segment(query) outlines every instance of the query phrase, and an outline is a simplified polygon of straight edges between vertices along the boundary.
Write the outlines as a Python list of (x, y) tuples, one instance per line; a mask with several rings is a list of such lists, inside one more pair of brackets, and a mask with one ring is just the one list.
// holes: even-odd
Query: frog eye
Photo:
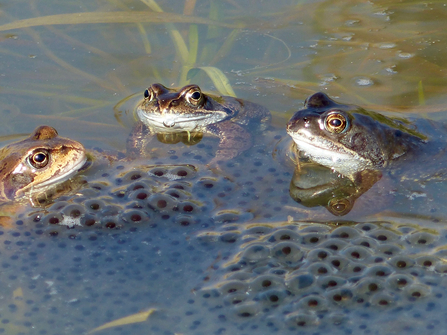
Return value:
[(334, 215), (339, 216), (343, 216), (349, 213), (353, 207), (354, 203), (352, 203), (349, 199), (345, 198), (337, 199), (338, 198), (334, 198), (329, 201), (327, 209)]
[(154, 96), (154, 94), (151, 88), (149, 88), (144, 91), (144, 98), (145, 100), (149, 100), (149, 101), (153, 100)]
[(49, 161), (50, 155), (48, 151), (43, 149), (36, 149), (28, 158), (28, 160), (31, 166), (38, 169), (45, 167), (48, 163)]
[(348, 128), (349, 124), (348, 120), (345, 116), (338, 112), (331, 112), (326, 116), (324, 124), (325, 127), (329, 132), (337, 134), (345, 132)]
[(194, 90), (189, 91), (186, 95), (186, 100), (191, 104), (197, 106), (200, 102), (202, 99), (202, 94), (200, 90), (196, 88), (192, 89)]

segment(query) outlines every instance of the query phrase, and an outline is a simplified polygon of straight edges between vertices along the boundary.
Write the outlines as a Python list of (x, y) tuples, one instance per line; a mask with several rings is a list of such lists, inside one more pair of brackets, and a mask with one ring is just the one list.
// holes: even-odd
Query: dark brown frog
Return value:
[(197, 85), (188, 85), (178, 90), (168, 88), (160, 84), (152, 84), (144, 93), (144, 100), (138, 104), (136, 111), (139, 121), (134, 127), (127, 144), (128, 156), (138, 156), (144, 154), (144, 149), (150, 135), (160, 135), (176, 136), (181, 133), (186, 134), (187, 142), (191, 141), (191, 134), (210, 134), (220, 138), (219, 147), (211, 164), (221, 160), (228, 160), (235, 157), (252, 146), (252, 137), (250, 132), (254, 129), (265, 129), (271, 117), (270, 112), (265, 108), (257, 104), (228, 96), (216, 96), (204, 94)]

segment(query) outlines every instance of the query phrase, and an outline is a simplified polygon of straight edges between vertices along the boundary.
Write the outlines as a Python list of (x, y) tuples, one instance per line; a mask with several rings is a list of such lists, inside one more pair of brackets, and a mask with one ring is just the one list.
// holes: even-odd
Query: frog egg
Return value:
[(241, 255), (241, 259), (245, 260), (249, 262), (251, 261), (253, 262), (260, 261), (266, 259), (270, 256), (270, 249), (264, 245), (260, 244), (254, 244), (245, 249)]
[(306, 259), (307, 261), (312, 262), (319, 261), (323, 261), (332, 255), (334, 253), (330, 250), (321, 248), (317, 248), (317, 249), (312, 250), (307, 254)]
[(422, 267), (427, 268), (434, 267), (438, 264), (439, 260), (437, 257), (429, 255), (424, 255), (426, 256), (422, 256), (416, 259), (416, 264)]
[(377, 241), (372, 238), (368, 237), (362, 237), (364, 236), (357, 238), (350, 242), (354, 245), (357, 245), (375, 250), (379, 244)]
[(195, 204), (191, 202), (180, 202), (182, 203), (178, 203), (177, 206), (178, 210), (182, 213), (189, 214), (197, 214), (199, 211), (199, 207)]
[(81, 217), (80, 222), (81, 226), (86, 227), (90, 227), (95, 225), (99, 223), (100, 221), (93, 215), (86, 213), (88, 214), (85, 214)]
[(399, 256), (393, 257), (393, 258), (389, 260), (389, 264), (394, 267), (394, 269), (402, 271), (405, 270), (410, 269), (414, 266), (415, 262), (414, 260), (406, 256), (401, 255)]
[(190, 226), (194, 224), (196, 224), (196, 219), (195, 221), (194, 217), (187, 215), (177, 215), (174, 220), (176, 224), (177, 224), (184, 227)]
[(282, 242), (275, 245), (271, 250), (271, 256), (275, 258), (279, 262), (287, 266), (296, 266), (301, 263), (304, 256), (304, 254), (297, 244), (290, 242)]
[(407, 287), (413, 283), (413, 279), (409, 276), (404, 274), (397, 274), (391, 276), (387, 279), (386, 284), (389, 289), (394, 291), (397, 290), (402, 290)]
[(284, 241), (298, 241), (301, 239), (300, 235), (295, 232), (295, 231), (287, 229), (281, 229), (277, 231), (276, 231), (272, 234), (268, 240), (269, 242)]
[(403, 289), (404, 293), (405, 296), (408, 300), (413, 301), (419, 300), (429, 296), (431, 292), (431, 290), (429, 286), (421, 284), (417, 284), (415, 283), (413, 284), (408, 286)]
[(167, 212), (178, 211), (176, 199), (168, 195), (164, 194), (152, 194), (147, 200), (148, 207), (154, 210), (163, 212)]
[(417, 232), (407, 236), (406, 240), (413, 246), (427, 246), (433, 244), (438, 238), (438, 236), (431, 234), (427, 232)]
[(358, 276), (362, 275), (367, 268), (366, 266), (360, 263), (352, 262), (350, 262), (346, 267), (342, 269), (342, 273), (345, 275), (358, 277)]
[(122, 212), (119, 216), (120, 221), (125, 221), (123, 222), (130, 223), (143, 224), (149, 221), (150, 220), (150, 216), (146, 213), (140, 210), (132, 209), (130, 210), (126, 210)]
[(396, 245), (387, 243), (388, 244), (379, 245), (375, 250), (375, 252), (379, 254), (383, 254), (384, 257), (389, 258), (399, 255), (402, 251), (402, 249)]
[(151, 194), (151, 193), (149, 190), (145, 189), (137, 189), (135, 190), (130, 192), (129, 195), (129, 199), (137, 201), (143, 201), (148, 198)]
[(117, 217), (113, 217), (113, 216), (111, 217), (102, 217), (101, 220), (101, 225), (103, 228), (110, 229), (120, 229), (123, 227)]
[(262, 275), (258, 276), (253, 280), (249, 284), (249, 290), (256, 293), (268, 290), (280, 288), (282, 289), (286, 286), (284, 286), (284, 281), (276, 276), (267, 274), (268, 275)]
[(302, 235), (301, 242), (304, 245), (317, 245), (320, 243), (321, 243), (327, 239), (326, 235), (321, 233), (315, 232), (311, 232), (313, 233), (308, 233), (303, 236)]
[(197, 172), (195, 168), (192, 166), (188, 166), (184, 165), (186, 166), (173, 167), (175, 168), (169, 169), (168, 173), (174, 176), (177, 176), (177, 178), (173, 177), (174, 179), (181, 178), (191, 178), (195, 176)]
[(365, 275), (369, 277), (375, 277), (382, 278), (387, 277), (392, 274), (393, 271), (394, 270), (385, 265), (375, 265), (366, 270), (366, 271)]
[(235, 306), (234, 311), (235, 314), (239, 317), (243, 318), (247, 318), (255, 316), (259, 311), (259, 306), (260, 305), (255, 302), (245, 302), (247, 303), (242, 303)]
[(327, 258), (326, 263), (328, 264), (336, 270), (339, 271), (341, 271), (346, 268), (349, 264), (350, 263), (349, 260), (339, 255), (335, 255), (337, 256), (331, 256)]
[(266, 304), (276, 306), (282, 303), (288, 295), (286, 290), (275, 289), (271, 289), (257, 294), (255, 298), (253, 299), (256, 301), (260, 301)]
[(298, 328), (300, 329), (305, 328), (317, 326), (320, 322), (318, 316), (312, 313), (308, 313), (301, 311), (287, 314), (285, 317), (285, 322), (288, 328), (291, 330)]
[(332, 238), (339, 238), (345, 240), (350, 240), (359, 237), (360, 233), (355, 229), (351, 227), (342, 226), (333, 230), (330, 236)]
[(372, 254), (370, 250), (368, 248), (361, 246), (352, 246), (345, 249), (341, 252), (341, 255), (344, 255), (347, 259), (355, 261), (359, 261), (363, 262), (371, 258)]
[(330, 239), (326, 241), (325, 241), (318, 246), (321, 248), (325, 248), (330, 250), (337, 251), (344, 249), (348, 244), (347, 242), (340, 239)]
[(241, 293), (245, 294), (247, 290), (248, 286), (247, 284), (241, 281), (237, 281), (233, 280), (232, 281), (222, 282), (224, 283), (219, 283), (219, 291), (223, 294), (230, 294)]
[(248, 296), (244, 293), (233, 293), (235, 294), (230, 294), (226, 296), (225, 296), (223, 300), (226, 305), (234, 305), (239, 304), (247, 300), (248, 298)]
[(83, 215), (84, 215), (86, 211), (85, 206), (84, 206), (77, 204), (73, 204), (66, 206), (62, 211), (63, 215), (66, 217), (70, 217), (71, 219), (75, 219), (79, 218)]
[(57, 213), (50, 213), (43, 218), (42, 223), (45, 225), (58, 225), (62, 223), (64, 219), (64, 218), (63, 214), (59, 212), (60, 213), (55, 212)]
[(353, 298), (354, 296), (352, 291), (348, 288), (342, 288), (340, 287), (333, 290), (328, 291), (325, 293), (326, 299), (340, 306), (345, 307), (349, 306), (353, 304)]
[(101, 212), (106, 205), (102, 200), (98, 199), (92, 199), (84, 202), (84, 206), (86, 209), (86, 211), (93, 214), (94, 213)]
[(356, 229), (357, 229), (361, 231), (367, 232), (372, 231), (379, 228), (376, 224), (368, 223), (360, 223), (356, 225)]
[(373, 306), (377, 306), (382, 308), (389, 307), (393, 307), (394, 303), (395, 305), (395, 301), (394, 297), (389, 294), (384, 292), (379, 292), (381, 293), (376, 294), (372, 297), (370, 301)]
[(169, 189), (163, 192), (164, 193), (172, 197), (180, 200), (184, 200), (189, 198), (189, 197), (188, 193), (182, 190), (176, 189)]
[(322, 262), (314, 262), (316, 263), (312, 263), (307, 269), (309, 272), (310, 273), (315, 276), (326, 276), (332, 274), (333, 271), (331, 267), (328, 265)]
[(339, 277), (331, 275), (332, 276), (327, 276), (321, 277), (317, 279), (317, 285), (323, 289), (324, 291), (328, 290), (332, 290), (336, 288), (338, 288), (344, 285), (347, 281), (346, 279)]
[(399, 239), (399, 235), (396, 234), (388, 230), (382, 229), (377, 229), (368, 234), (368, 236), (373, 238), (380, 242), (391, 242), (395, 241)]
[(294, 304), (298, 309), (302, 310), (319, 312), (326, 311), (328, 308), (328, 304), (326, 300), (323, 296), (317, 295), (312, 294), (312, 295), (307, 296), (300, 299)]
[(361, 280), (356, 283), (354, 287), (355, 289), (355, 295), (362, 296), (375, 294), (383, 290), (384, 286), (384, 282), (383, 281), (376, 278), (362, 278)]

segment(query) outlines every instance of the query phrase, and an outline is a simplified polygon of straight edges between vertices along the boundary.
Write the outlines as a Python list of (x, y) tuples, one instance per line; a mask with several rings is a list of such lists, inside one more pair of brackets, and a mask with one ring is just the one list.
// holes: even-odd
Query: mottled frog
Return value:
[(80, 143), (66, 138), (60, 137), (55, 129), (49, 126), (40, 126), (28, 137), (21, 141), (9, 144), (0, 150), (0, 202), (3, 202), (25, 196), (41, 192), (48, 188), (69, 178), (74, 175), (77, 171), (83, 167), (87, 160), (84, 147)]
[(228, 160), (235, 157), (252, 146), (250, 130), (254, 127), (264, 129), (271, 117), (270, 112), (265, 108), (255, 103), (227, 96), (216, 96), (204, 94), (197, 85), (188, 85), (178, 90), (168, 88), (160, 84), (152, 84), (144, 93), (144, 100), (135, 108), (139, 121), (135, 126), (128, 140), (127, 147), (129, 156), (139, 156), (144, 149), (144, 143), (150, 134), (166, 134), (182, 132), (207, 133), (220, 137), (219, 148), (213, 161)]
[(346, 176), (351, 177), (357, 172), (370, 169), (374, 170), (381, 169), (399, 160), (406, 159), (410, 153), (415, 152), (427, 142), (427, 137), (418, 131), (412, 122), (402, 119), (393, 119), (377, 113), (365, 110), (357, 106), (340, 104), (332, 100), (325, 93), (316, 93), (306, 100), (304, 109), (297, 111), (287, 124), (287, 131), (300, 151), (312, 161), (330, 168)]

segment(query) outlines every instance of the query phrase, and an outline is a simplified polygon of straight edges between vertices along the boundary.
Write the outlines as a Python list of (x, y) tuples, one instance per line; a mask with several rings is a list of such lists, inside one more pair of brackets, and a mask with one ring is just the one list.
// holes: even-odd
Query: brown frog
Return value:
[(51, 187), (70, 178), (80, 169), (85, 165), (87, 159), (84, 147), (79, 142), (58, 136), (57, 130), (49, 126), (41, 126), (36, 128), (30, 136), (21, 141), (10, 144), (0, 149), (0, 202), (4, 202), (18, 198), (32, 195), (42, 192)]
[(160, 84), (152, 84), (144, 93), (144, 100), (137, 105), (136, 111), (139, 121), (135, 126), (127, 142), (127, 150), (130, 157), (142, 155), (150, 135), (187, 133), (189, 141), (191, 133), (205, 133), (220, 137), (219, 148), (214, 159), (210, 162), (212, 163), (222, 160), (228, 160), (235, 157), (252, 146), (252, 140), (250, 132), (251, 128), (265, 129), (271, 117), (270, 112), (265, 108), (257, 104), (228, 96), (216, 96), (204, 94), (197, 85), (188, 85), (178, 90), (168, 88)]

